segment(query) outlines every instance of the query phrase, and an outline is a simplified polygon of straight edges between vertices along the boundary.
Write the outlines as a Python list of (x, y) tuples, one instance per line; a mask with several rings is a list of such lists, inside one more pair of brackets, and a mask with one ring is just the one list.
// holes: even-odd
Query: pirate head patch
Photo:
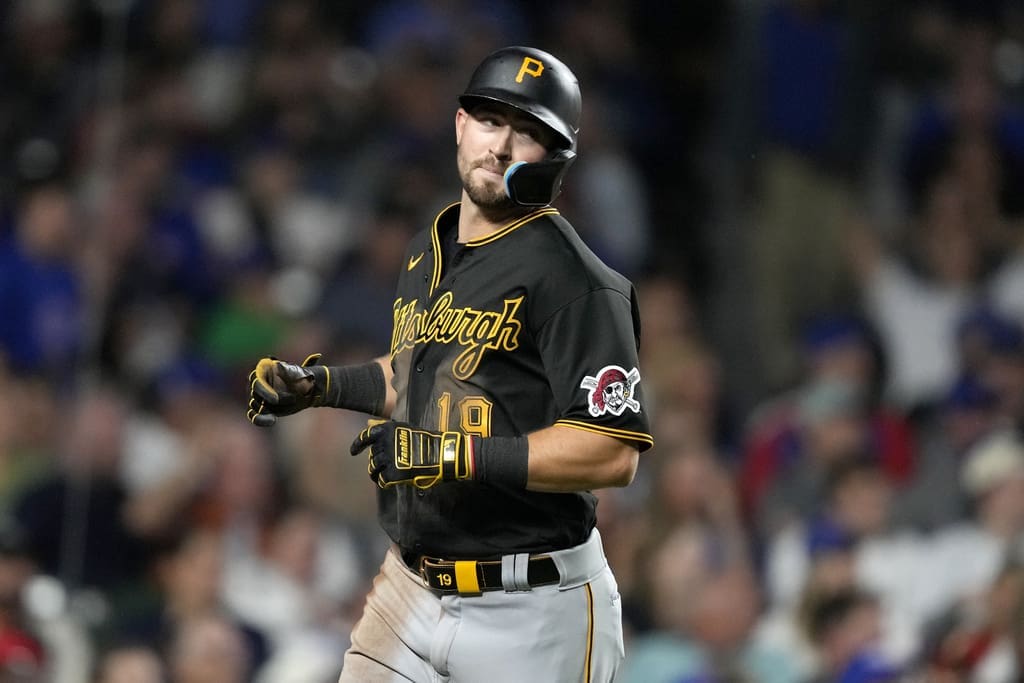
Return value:
[(640, 403), (634, 397), (634, 387), (641, 379), (638, 370), (634, 368), (628, 371), (616, 365), (604, 366), (595, 376), (585, 376), (579, 387), (588, 390), (589, 413), (595, 417), (606, 414), (621, 415), (627, 408), (638, 414), (641, 408)]

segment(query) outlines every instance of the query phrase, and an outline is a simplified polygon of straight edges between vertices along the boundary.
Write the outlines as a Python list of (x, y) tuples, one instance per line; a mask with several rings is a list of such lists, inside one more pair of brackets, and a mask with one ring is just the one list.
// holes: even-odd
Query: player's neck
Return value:
[(472, 201), (463, 193), (459, 214), (458, 231), (458, 242), (464, 243), (483, 238), (508, 225), (512, 220), (528, 211), (522, 207), (513, 206), (506, 210), (496, 211), (486, 211)]

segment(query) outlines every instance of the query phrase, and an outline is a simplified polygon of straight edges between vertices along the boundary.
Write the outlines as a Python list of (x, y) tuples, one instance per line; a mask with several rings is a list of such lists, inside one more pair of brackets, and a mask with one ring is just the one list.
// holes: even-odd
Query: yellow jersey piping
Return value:
[[(538, 217), (546, 215), (556, 215), (560, 212), (554, 207), (543, 207), (516, 219), (507, 225), (484, 237), (467, 242), (465, 246), (478, 247), (497, 240)], [(440, 239), (438, 233), (438, 223), (441, 217), (460, 202), (454, 202), (440, 211), (434, 221), (431, 231), (431, 242), (433, 246), (433, 273), (430, 288), (431, 295), (440, 283), (441, 278), (442, 262)]]
[(519, 218), (507, 225), (484, 237), (467, 242), (465, 246), (470, 246), (474, 247), (483, 245), (497, 240), (529, 222), (543, 215), (556, 215), (560, 212), (553, 207), (544, 207), (527, 214)]
[(590, 683), (591, 677), (594, 630), (594, 604), (593, 591), (589, 581), (584, 587), (586, 592), (588, 615), (588, 620), (584, 669), (584, 675), (583, 679), (584, 683)]
[(654, 443), (653, 437), (648, 434), (628, 430), (624, 430), (580, 421), (562, 419), (556, 421), (554, 424), (576, 429), (639, 442), (652, 446)]
[(443, 259), (438, 232), (438, 224), (441, 217), (454, 207), (460, 204), (460, 202), (455, 202), (450, 204), (440, 211), (434, 220), (431, 231), (431, 237), (433, 260), (433, 269), (430, 287), (430, 293), (432, 293), (439, 283), (441, 278), (442, 263)]

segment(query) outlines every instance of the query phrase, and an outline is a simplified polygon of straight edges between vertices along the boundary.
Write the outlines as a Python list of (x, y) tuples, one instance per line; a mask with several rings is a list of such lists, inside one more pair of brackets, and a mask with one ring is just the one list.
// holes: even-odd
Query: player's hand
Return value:
[(322, 400), (327, 376), (322, 367), (314, 367), (322, 355), (318, 353), (309, 356), (299, 365), (281, 361), (273, 357), (262, 358), (250, 374), (250, 396), (247, 417), (255, 426), (268, 427), (274, 425), (278, 417), (289, 415), (319, 404)]
[(390, 421), (370, 420), (368, 425), (353, 442), (350, 449), (352, 456), (368, 449), (368, 472), (372, 480), (382, 489), (401, 484), (412, 485), (422, 489), (429, 488), (441, 481), (459, 481), (473, 478), (473, 464), (472, 439), (458, 432), (435, 432), (414, 428), (407, 424)]

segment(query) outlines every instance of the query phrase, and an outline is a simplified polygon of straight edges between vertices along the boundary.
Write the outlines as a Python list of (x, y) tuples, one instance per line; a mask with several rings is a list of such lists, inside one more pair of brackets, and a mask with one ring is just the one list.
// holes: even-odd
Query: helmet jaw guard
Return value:
[(549, 158), (539, 162), (529, 163), (521, 161), (511, 165), (505, 172), (504, 179), (506, 194), (516, 203), (522, 206), (535, 207), (550, 205), (560, 192), (563, 179), (568, 169), (576, 159), (576, 153), (567, 149), (558, 151)]
[(475, 70), (464, 93), (459, 96), (460, 104), (469, 111), (480, 100), (499, 102), (519, 110), (533, 117), (553, 132), (558, 144), (549, 158), (540, 162), (515, 164), (505, 172), (505, 185), (508, 196), (518, 204), (525, 206), (543, 206), (551, 203), (558, 196), (565, 173), (574, 160), (582, 106), (578, 80), (566, 65), (550, 54), (534, 48), (516, 46), (501, 49), (486, 57)]

